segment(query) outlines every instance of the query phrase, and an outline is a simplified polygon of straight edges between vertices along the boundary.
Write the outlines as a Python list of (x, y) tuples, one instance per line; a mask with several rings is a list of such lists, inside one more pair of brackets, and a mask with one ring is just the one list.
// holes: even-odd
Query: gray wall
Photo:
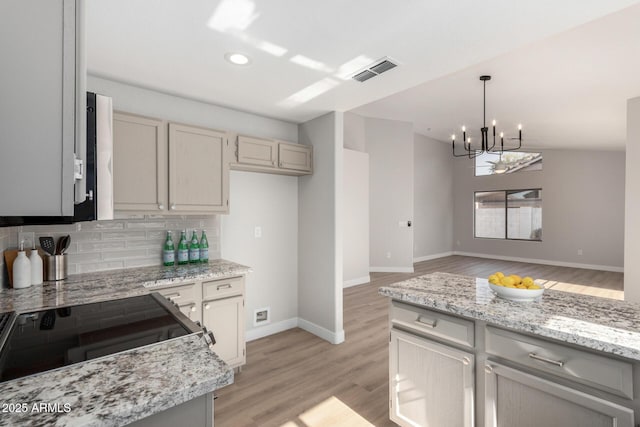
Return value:
[(414, 140), (412, 123), (389, 120), (366, 118), (365, 123), (366, 148), (370, 158), (370, 261), (371, 271), (396, 271), (413, 272), (413, 227), (399, 226), (399, 221), (413, 221), (414, 206), (413, 201), (414, 173), (413, 168)]
[(344, 170), (343, 241), (343, 279), (345, 287), (366, 283), (370, 281), (369, 272), (369, 232), (370, 228), (369, 221), (369, 154), (344, 148)]
[(346, 112), (344, 115), (344, 148), (362, 152), (366, 152), (365, 118), (354, 113)]
[[(621, 271), (623, 263), (625, 184), (625, 153), (607, 151), (543, 150), (543, 170), (524, 172), (515, 174), (474, 177), (474, 161), (464, 158), (454, 159), (454, 251), (508, 257), (514, 257), (572, 265)], [(543, 188), (543, 242), (473, 239), (473, 191), (515, 189), (522, 189)], [(578, 256), (579, 248), (584, 252)]]
[(342, 316), (343, 309), (342, 298), (342, 217), (343, 119), (342, 113), (333, 112), (299, 125), (299, 142), (313, 146), (314, 154), (314, 175), (299, 177), (298, 245), (299, 253), (298, 308), (299, 326), (333, 343), (341, 343), (344, 339)]
[(450, 254), (453, 249), (453, 159), (449, 145), (418, 134), (414, 134), (414, 220), (413, 224), (414, 242), (414, 262), (435, 258)]
[[(251, 266), (253, 272), (247, 276), (247, 289), (245, 303), (246, 328), (248, 340), (254, 339), (290, 328), (297, 324), (297, 273), (298, 251), (297, 237), (298, 211), (298, 177), (238, 171), (231, 171), (230, 186), (231, 201), (230, 214), (220, 216), (223, 230), (221, 238), (222, 257), (243, 264)], [(270, 307), (270, 323), (257, 328), (253, 326), (254, 310)], [(261, 238), (255, 238), (255, 227), (261, 227)]]
[(640, 216), (640, 170), (638, 166), (640, 162), (640, 97), (627, 100), (627, 130), (626, 153), (625, 224), (624, 259), (625, 263), (624, 288), (624, 295), (626, 300), (640, 302), (640, 283), (638, 279), (640, 275), (640, 221), (637, 220)]

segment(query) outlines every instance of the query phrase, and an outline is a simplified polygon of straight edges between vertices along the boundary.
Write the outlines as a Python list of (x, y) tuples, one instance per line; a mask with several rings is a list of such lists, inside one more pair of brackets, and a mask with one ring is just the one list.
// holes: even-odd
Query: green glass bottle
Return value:
[(208, 241), (204, 230), (203, 229), (202, 234), (200, 241), (200, 262), (203, 263), (208, 263), (209, 259), (208, 246)]
[(181, 237), (178, 246), (178, 265), (183, 265), (188, 264), (189, 260), (189, 251), (187, 243), (186, 235), (186, 231), (184, 229), (181, 233)]
[(171, 231), (167, 231), (167, 235), (165, 243), (163, 249), (163, 262), (164, 266), (173, 266), (175, 263), (175, 249), (174, 244), (172, 238)]
[(194, 263), (199, 263), (200, 259), (200, 248), (199, 244), (196, 230), (194, 229), (190, 243), (189, 248), (189, 263), (196, 264)]

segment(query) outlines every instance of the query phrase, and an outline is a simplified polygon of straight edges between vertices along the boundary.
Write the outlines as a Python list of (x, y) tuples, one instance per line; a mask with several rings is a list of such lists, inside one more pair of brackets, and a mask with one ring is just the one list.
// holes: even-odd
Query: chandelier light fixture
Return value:
[[(498, 152), (501, 153), (505, 151), (515, 151), (521, 149), (522, 139), (522, 124), (518, 125), (518, 147), (505, 148), (504, 143), (504, 132), (499, 132), (500, 140), (500, 145), (496, 148), (496, 120), (492, 120), (492, 132), (493, 140), (490, 146), (489, 141), (488, 128), (486, 124), (486, 82), (491, 79), (491, 75), (483, 75), (479, 77), (483, 84), (483, 126), (481, 129), (481, 142), (479, 147), (472, 146), (472, 141), (471, 137), (467, 137), (466, 127), (462, 126), (464, 153), (456, 153), (455, 141), (456, 135), (452, 134), (452, 152), (454, 157), (464, 157), (473, 158), (484, 153)], [(517, 138), (510, 138), (515, 140)]]

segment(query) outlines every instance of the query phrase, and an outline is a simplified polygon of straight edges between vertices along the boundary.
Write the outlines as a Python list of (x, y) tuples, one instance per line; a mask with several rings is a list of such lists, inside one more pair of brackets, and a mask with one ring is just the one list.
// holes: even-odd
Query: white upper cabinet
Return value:
[(163, 120), (119, 112), (114, 114), (114, 206), (116, 211), (125, 212), (165, 214), (206, 213), (227, 213), (229, 208), (229, 144), (226, 132), (168, 122)]
[(114, 209), (124, 211), (152, 211), (161, 212), (167, 209), (168, 203), (167, 188), (168, 184), (167, 169), (167, 153), (166, 122), (161, 120), (123, 113), (114, 113), (113, 121), (114, 137)]
[(278, 147), (279, 167), (283, 169), (287, 169), (311, 173), (312, 171), (312, 154), (311, 147), (305, 145), (282, 142), (278, 142)]
[(85, 137), (82, 124), (86, 121), (86, 100), (82, 51), (82, 31), (81, 0), (1, 0), (0, 7), (2, 22), (0, 29), (0, 95), (0, 193), (2, 197), (0, 216), (72, 216), (74, 207), (74, 150), (77, 138), (80, 143)]
[(176, 212), (204, 212), (227, 213), (229, 196), (229, 177), (228, 138), (225, 132), (178, 124), (169, 123), (169, 210)]
[(239, 135), (235, 143), (236, 149), (231, 165), (231, 169), (249, 171), (298, 176), (311, 174), (313, 169), (312, 164), (312, 146), (305, 145), (269, 139)]

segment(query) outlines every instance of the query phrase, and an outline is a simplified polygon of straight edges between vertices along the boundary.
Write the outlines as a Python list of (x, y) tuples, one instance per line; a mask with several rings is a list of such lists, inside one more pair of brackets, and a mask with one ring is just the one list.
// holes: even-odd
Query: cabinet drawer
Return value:
[(633, 364), (543, 340), (487, 326), (486, 335), (486, 353), (493, 355), (533, 368), (555, 374), (595, 388), (628, 398), (633, 399), (632, 368)]
[(243, 281), (242, 277), (235, 277), (235, 278), (206, 282), (203, 283), (203, 300), (212, 300), (230, 296), (242, 294), (243, 292)]
[(392, 324), (407, 329), (419, 332), (431, 336), (437, 337), (470, 347), (474, 347), (474, 322), (419, 307), (409, 305), (396, 301), (391, 301), (391, 319)]
[(236, 158), (237, 162), (243, 164), (264, 166), (276, 168), (277, 157), (278, 153), (277, 149), (277, 145), (274, 141), (239, 135), (237, 141), (237, 151)]
[(179, 305), (180, 306), (187, 302), (198, 301), (198, 288), (197, 284), (190, 284), (173, 287), (160, 289), (157, 291), (166, 298)]

